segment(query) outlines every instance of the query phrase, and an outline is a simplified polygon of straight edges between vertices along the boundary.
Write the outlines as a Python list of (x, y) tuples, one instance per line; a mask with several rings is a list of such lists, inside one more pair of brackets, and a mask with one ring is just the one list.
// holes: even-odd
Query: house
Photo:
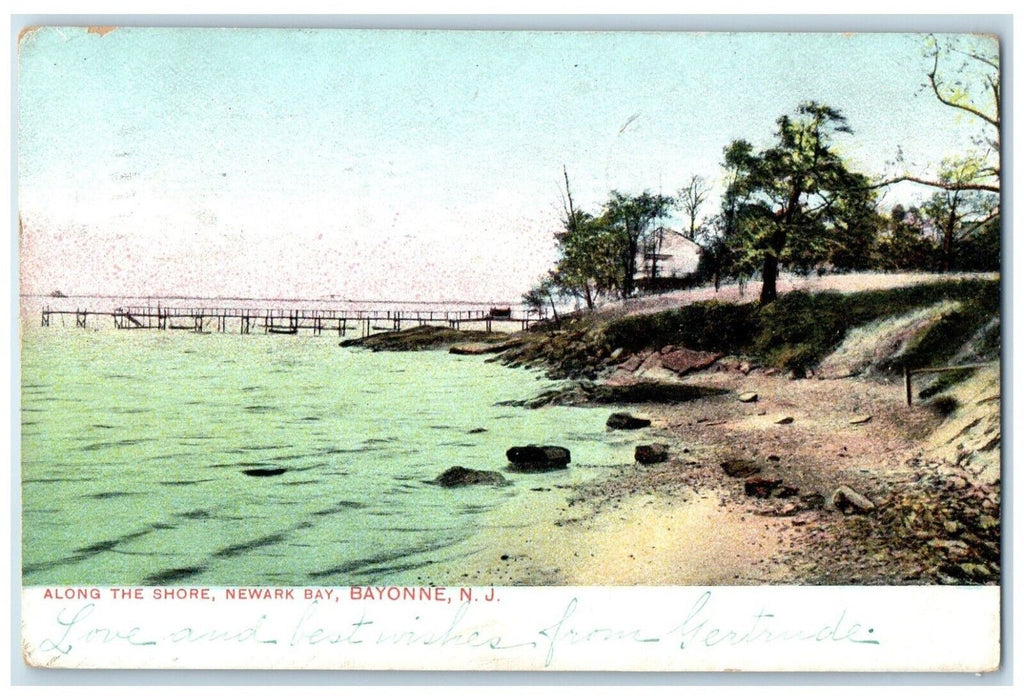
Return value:
[(697, 270), (702, 248), (679, 232), (665, 227), (659, 227), (650, 233), (650, 245), (644, 247), (638, 252), (635, 279), (639, 281), (653, 278), (679, 278), (687, 276)]

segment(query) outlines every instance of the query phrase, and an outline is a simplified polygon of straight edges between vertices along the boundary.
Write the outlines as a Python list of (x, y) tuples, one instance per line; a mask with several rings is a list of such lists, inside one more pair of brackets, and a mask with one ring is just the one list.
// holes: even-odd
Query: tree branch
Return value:
[(1000, 129), (1000, 123), (998, 118), (994, 118), (969, 104), (959, 103), (942, 95), (940, 91), (937, 77), (939, 58), (939, 52), (936, 51), (932, 70), (928, 74), (929, 82), (936, 97), (942, 104), (967, 112), (983, 120), (993, 126), (998, 130)]
[(866, 189), (878, 189), (902, 182), (911, 182), (948, 191), (983, 191), (987, 192), (1000, 193), (1000, 186), (984, 183), (961, 183), (945, 182), (938, 180), (931, 180), (908, 175), (888, 179), (880, 182), (869, 185)]

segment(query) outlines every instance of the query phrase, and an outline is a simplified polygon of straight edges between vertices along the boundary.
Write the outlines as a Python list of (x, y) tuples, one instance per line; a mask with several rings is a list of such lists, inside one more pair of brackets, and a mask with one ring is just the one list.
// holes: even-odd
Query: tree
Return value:
[[(971, 138), (972, 149), (953, 158), (946, 158), (936, 175), (916, 175), (908, 172), (879, 182), (874, 187), (882, 187), (906, 181), (944, 190), (963, 190), (999, 193), (1001, 176), (1000, 152), (1001, 146), (1001, 80), (998, 42), (994, 38), (970, 35), (938, 37), (930, 35), (926, 41), (925, 52), (929, 65), (926, 87), (939, 102), (960, 112), (980, 127), (980, 131)], [(951, 171), (962, 175), (955, 178), (947, 177)]]
[(700, 212), (711, 190), (702, 176), (698, 175), (692, 175), (687, 185), (680, 190), (676, 200), (687, 225), (686, 229), (682, 234), (691, 241), (696, 242), (706, 223), (700, 216)]
[(696, 273), (698, 279), (705, 281), (709, 279), (713, 281), (715, 292), (719, 291), (722, 277), (734, 266), (734, 255), (728, 241), (728, 227), (725, 215), (719, 215), (706, 222), (702, 226), (695, 242), (700, 246), (701, 250)]
[(988, 224), (994, 221), (998, 224), (998, 198), (993, 194), (977, 190), (943, 189), (934, 193), (930, 199), (921, 208), (939, 235), (941, 242), (941, 257), (940, 268), (942, 272), (948, 272), (959, 267), (956, 261), (957, 250), (961, 241), (969, 238)]
[(934, 239), (928, 236), (924, 219), (921, 212), (917, 207), (905, 208), (898, 204), (892, 208), (880, 234), (876, 239), (873, 252), (874, 264), (878, 269), (893, 270), (930, 270), (935, 268), (938, 257)]
[(636, 258), (648, 243), (647, 237), (652, 223), (657, 219), (666, 215), (673, 202), (673, 198), (660, 195), (653, 195), (648, 191), (633, 196), (625, 195), (617, 191), (612, 191), (602, 217), (616, 237), (621, 278), (621, 294), (624, 299), (630, 297), (635, 289)]
[(568, 174), (563, 165), (566, 190), (563, 205), (564, 212), (562, 222), (564, 230), (554, 235), (559, 251), (559, 259), (557, 267), (550, 275), (552, 281), (565, 293), (585, 302), (588, 309), (593, 309), (599, 294), (618, 290), (620, 286), (618, 270), (619, 254), (614, 234), (608, 230), (605, 221), (577, 208), (573, 200)]
[(522, 299), (525, 306), (539, 315), (543, 315), (545, 306), (550, 304), (551, 309), (554, 321), (558, 322), (559, 318), (555, 298), (558, 293), (557, 285), (554, 281), (552, 273), (548, 272), (533, 288), (523, 295)]
[(762, 273), (761, 304), (769, 304), (777, 298), (777, 280), (780, 264), (803, 268), (828, 259), (830, 235), (866, 216), (870, 201), (864, 177), (849, 170), (831, 144), (837, 134), (852, 134), (845, 118), (838, 110), (814, 101), (799, 105), (795, 118), (785, 115), (777, 119), (776, 144), (756, 154), (748, 141), (735, 141), (725, 149), (725, 165), (736, 174), (725, 195), (723, 213), (729, 218), (742, 252), (740, 264), (758, 262)]

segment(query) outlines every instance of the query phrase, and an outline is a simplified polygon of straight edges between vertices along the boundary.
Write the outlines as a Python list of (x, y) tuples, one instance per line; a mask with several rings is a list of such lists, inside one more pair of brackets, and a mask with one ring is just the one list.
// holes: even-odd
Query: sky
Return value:
[[(80, 294), (368, 299), (516, 301), (556, 260), (552, 234), (559, 229), (566, 167), (576, 205), (596, 213), (611, 192), (675, 194), (694, 174), (721, 188), (722, 149), (739, 137), (761, 148), (770, 145), (776, 119), (811, 98), (840, 109), (855, 132), (835, 142), (852, 167), (874, 176), (892, 172), (897, 151), (912, 168), (926, 172), (944, 157), (967, 150), (978, 126), (922, 89), (928, 67), (922, 35), (605, 32), (500, 32), (127, 28), (96, 32), (71, 27), (47, 27), (25, 34), (19, 45), (18, 104), (18, 188), (20, 285), (22, 294)], [(885, 194), (884, 204), (919, 199), (928, 193), (906, 187)]]

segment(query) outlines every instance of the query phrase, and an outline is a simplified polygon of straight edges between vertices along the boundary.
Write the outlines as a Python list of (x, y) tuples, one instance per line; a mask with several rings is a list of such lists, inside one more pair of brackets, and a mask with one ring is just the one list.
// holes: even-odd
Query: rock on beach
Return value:
[(634, 430), (644, 428), (650, 426), (651, 422), (649, 419), (639, 418), (635, 417), (628, 413), (623, 413), (612, 413), (607, 420), (606, 425), (609, 429), (628, 430)]
[(571, 454), (568, 449), (558, 446), (546, 446), (529, 445), (525, 446), (515, 446), (506, 451), (506, 456), (510, 464), (510, 470), (525, 472), (547, 471), (566, 468), (571, 460)]
[(648, 444), (638, 445), (635, 449), (634, 457), (636, 462), (643, 464), (652, 464), (666, 461), (668, 458), (668, 445), (663, 443)]
[(472, 485), (505, 485), (509, 483), (499, 472), (470, 469), (459, 466), (453, 466), (437, 477), (433, 482), (445, 488), (451, 488)]

